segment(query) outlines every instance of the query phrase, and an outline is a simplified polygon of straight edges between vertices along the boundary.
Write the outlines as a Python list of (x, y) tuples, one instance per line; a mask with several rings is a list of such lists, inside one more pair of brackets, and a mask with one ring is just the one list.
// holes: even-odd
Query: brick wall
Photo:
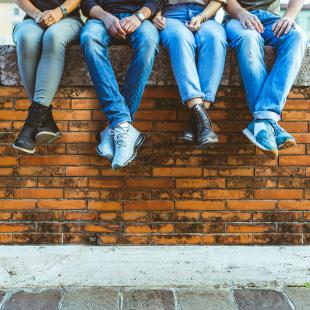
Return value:
[(103, 116), (99, 110), (94, 91), (90, 86), (61, 87), (53, 103), (55, 107), (55, 118), (64, 136), (54, 144), (40, 147), (35, 155), (23, 155), (12, 149), (11, 144), (22, 125), (29, 103), (21, 86), (1, 86), (0, 87), (0, 244), (67, 244), (74, 243), (107, 245), (112, 244), (263, 244), (310, 244), (310, 135), (309, 131), (310, 109), (310, 87), (295, 87), (290, 94), (283, 115), (283, 127), (293, 133), (299, 143), (293, 148), (281, 151), (278, 160), (270, 160), (263, 155), (240, 133), (250, 119), (241, 87), (222, 86), (218, 94), (217, 103), (209, 112), (221, 142), (203, 151), (177, 141), (184, 127), (189, 114), (181, 107), (176, 88), (172, 86), (147, 87), (135, 125), (146, 134), (146, 141), (137, 158), (130, 166), (122, 170), (112, 171), (109, 162), (95, 155), (96, 133), (106, 125)]

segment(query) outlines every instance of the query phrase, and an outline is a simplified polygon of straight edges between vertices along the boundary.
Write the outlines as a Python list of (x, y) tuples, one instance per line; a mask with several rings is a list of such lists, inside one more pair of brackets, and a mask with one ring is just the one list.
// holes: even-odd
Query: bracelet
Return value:
[(64, 6), (63, 4), (59, 6), (60, 9), (63, 15), (63, 17), (66, 17), (68, 15), (68, 11), (67, 10)]
[(201, 13), (196, 16), (198, 16), (202, 17), (202, 21), (205, 22), (207, 19), (205, 15)]

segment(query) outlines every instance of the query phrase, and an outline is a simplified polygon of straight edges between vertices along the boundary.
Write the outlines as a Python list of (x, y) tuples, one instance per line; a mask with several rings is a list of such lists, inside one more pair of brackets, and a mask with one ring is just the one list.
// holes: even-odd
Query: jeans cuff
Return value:
[(113, 129), (117, 126), (123, 123), (131, 123), (131, 119), (125, 120), (127, 119), (123, 119), (119, 120), (116, 120), (111, 122), (109, 126), (109, 128)]
[(215, 99), (215, 97), (214, 96), (206, 95), (205, 95), (203, 99), (203, 101), (207, 101), (211, 103), (214, 103)]
[(270, 111), (257, 111), (259, 112), (254, 112), (254, 119), (266, 119), (273, 120), (277, 122), (281, 119), (280, 115), (277, 114), (277, 113)]
[(206, 95), (202, 92), (198, 92), (196, 93), (188, 94), (182, 97), (182, 103), (185, 105), (187, 101), (195, 98), (202, 98), (202, 100), (205, 96)]

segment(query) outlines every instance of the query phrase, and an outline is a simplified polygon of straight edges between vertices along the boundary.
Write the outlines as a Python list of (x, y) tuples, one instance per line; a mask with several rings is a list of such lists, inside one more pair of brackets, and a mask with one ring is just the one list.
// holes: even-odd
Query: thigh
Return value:
[(195, 34), (196, 39), (200, 40), (205, 38), (209, 38), (209, 37), (223, 41), (226, 41), (226, 33), (224, 27), (216, 21), (214, 20), (209, 20), (203, 23), (202, 23), (200, 28)]
[(234, 48), (234, 41), (239, 38), (241, 37), (250, 36), (248, 37), (252, 36), (257, 37), (255, 36), (260, 35), (256, 30), (246, 29), (244, 29), (240, 23), (239, 19), (232, 19), (225, 25), (225, 29), (228, 41)]
[(158, 45), (159, 43), (159, 34), (157, 29), (150, 21), (146, 20), (140, 26), (136, 31), (129, 36), (128, 40), (130, 45), (132, 45), (139, 40), (141, 40), (146, 43), (153, 43), (154, 45)]
[(92, 44), (97, 44), (95, 43), (105, 46), (103, 47), (108, 47), (111, 43), (111, 36), (102, 21), (101, 21), (97, 19), (89, 19), (86, 23), (81, 32), (80, 38), (82, 47), (83, 46), (87, 46), (91, 47)]
[(44, 41), (47, 40), (54, 40), (60, 43), (68, 44), (75, 40), (77, 40), (79, 37), (80, 32), (83, 26), (83, 23), (78, 18), (66, 17), (55, 24), (49, 27), (48, 28), (45, 32), (44, 37)]
[(260, 15), (259, 17), (265, 29), (265, 30), (262, 34), (262, 36), (264, 40), (266, 45), (269, 45), (275, 48), (277, 47), (281, 40), (285, 40), (287, 37), (296, 35), (298, 36), (300, 31), (301, 31), (300, 27), (298, 25), (294, 28), (291, 28), (291, 29), (288, 34), (283, 34), (279, 39), (278, 37), (274, 35), (274, 33), (272, 29), (273, 26), (281, 17), (266, 11), (261, 11)]
[(193, 44), (195, 43), (195, 39), (194, 35), (186, 26), (183, 21), (171, 18), (166, 18), (166, 26), (162, 31), (161, 29), (160, 36), (161, 40), (164, 47), (168, 47), (171, 43), (179, 42), (180, 43), (185, 42), (189, 42)]
[(36, 44), (41, 43), (44, 33), (44, 29), (33, 20), (31, 19), (26, 19), (15, 27), (13, 33), (13, 39), (14, 43), (18, 46), (20, 44), (25, 44), (38, 43)]

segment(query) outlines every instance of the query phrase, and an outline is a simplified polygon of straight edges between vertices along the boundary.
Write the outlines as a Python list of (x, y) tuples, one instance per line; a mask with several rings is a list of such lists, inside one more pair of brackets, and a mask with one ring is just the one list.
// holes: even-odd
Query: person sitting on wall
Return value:
[[(296, 144), (295, 138), (278, 125), (286, 99), (300, 68), (306, 47), (306, 36), (302, 29), (296, 24), (295, 20), (303, 5), (303, 0), (290, 0), (287, 11), (283, 17), (279, 17), (280, 5), (280, 0), (227, 0), (227, 11), (229, 15), (225, 28), (230, 45), (235, 49), (249, 109), (254, 119), (243, 132), (248, 139), (272, 159), (277, 158), (278, 150), (290, 147)], [(269, 73), (264, 62), (264, 44), (270, 45), (276, 49), (276, 59)]]
[(189, 142), (195, 142), (199, 148), (205, 148), (210, 144), (218, 142), (218, 138), (213, 129), (206, 110), (214, 101), (223, 73), (225, 61), (227, 45), (226, 35), (223, 26), (214, 20), (214, 16), (226, 0), (219, 0), (215, 1), (205, 0), (164, 0), (162, 11), (154, 18), (153, 22), (160, 31), (160, 35), (162, 43), (169, 53), (172, 68), (179, 90), (182, 102), (191, 112), (189, 121), (182, 140)]
[[(83, 0), (81, 4), (82, 12), (89, 18), (80, 36), (82, 49), (91, 78), (103, 111), (109, 122), (109, 126), (100, 133), (100, 142), (97, 148), (97, 153), (111, 161), (113, 169), (126, 166), (136, 157), (137, 151), (144, 141), (144, 135), (134, 128), (131, 123), (141, 101), (144, 89), (150, 75), (155, 57), (158, 51), (159, 43), (158, 31), (148, 19), (153, 17), (160, 9), (160, 0), (137, 0), (133, 1), (107, 0)], [(114, 43), (119, 43), (127, 41), (133, 49), (133, 55), (121, 90), (120, 91), (109, 59), (108, 47)], [(128, 57), (127, 54), (120, 57)]]
[(29, 109), (28, 116), (22, 129), (15, 141), (13, 147), (24, 152), (34, 154), (36, 144), (41, 144), (50, 143), (60, 137), (60, 133), (53, 118), (51, 102), (57, 90), (63, 73), (66, 49), (71, 42), (78, 39), (80, 31), (83, 25), (80, 16), (78, 8), (80, 0), (15, 0), (16, 3), (26, 14), (24, 21), (17, 25), (13, 32), (13, 39), (17, 47), (18, 66), (22, 82), (25, 88), (28, 97), (32, 103)]

